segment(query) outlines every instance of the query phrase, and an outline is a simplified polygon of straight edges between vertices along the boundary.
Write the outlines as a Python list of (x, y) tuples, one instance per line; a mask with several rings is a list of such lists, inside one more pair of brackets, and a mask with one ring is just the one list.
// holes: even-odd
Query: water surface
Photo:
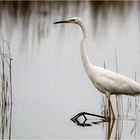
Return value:
[[(92, 138), (108, 138), (108, 123), (93, 124), (91, 127), (84, 127), (78, 126), (70, 120), (75, 115), (83, 111), (101, 115), (103, 100), (103, 95), (96, 90), (87, 76), (83, 67), (80, 56), (80, 46), (81, 32), (79, 27), (74, 25), (53, 25), (53, 22), (71, 17), (79, 16), (84, 22), (87, 29), (88, 35), (86, 43), (86, 47), (88, 55), (92, 63), (99, 66), (104, 67), (113, 71), (117, 71), (139, 82), (140, 82), (140, 61), (140, 32), (138, 3), (124, 2), (115, 4), (111, 2), (109, 3), (79, 2), (49, 2), (44, 4), (33, 2), (27, 5), (21, 5), (24, 3), (14, 4), (14, 9), (11, 3), (5, 3), (5, 8), (7, 4), (11, 7), (10, 10), (2, 9), (0, 21), (0, 34), (10, 42), (13, 60), (13, 66), (12, 70), (13, 78), (13, 104), (12, 127), (12, 137), (17, 139), (40, 138)], [(110, 138), (140, 138), (139, 129), (139, 107), (135, 108), (135, 100), (139, 105), (139, 99), (132, 98), (124, 96), (120, 101), (121, 108), (120, 113), (122, 118), (116, 121), (115, 120)], [(117, 114), (116, 98), (115, 95), (112, 99), (113, 106), (116, 114)], [(98, 118), (91, 118), (91, 120), (95, 121)], [(17, 8), (19, 11), (13, 10)]]

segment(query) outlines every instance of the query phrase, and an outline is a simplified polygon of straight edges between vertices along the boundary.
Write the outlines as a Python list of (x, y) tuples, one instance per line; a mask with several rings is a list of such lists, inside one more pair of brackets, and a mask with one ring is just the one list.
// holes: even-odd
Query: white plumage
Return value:
[(109, 114), (108, 118), (111, 119), (109, 118), (115, 119), (115, 117), (114, 113), (110, 99), (110, 95), (114, 94), (119, 95), (126, 95), (135, 96), (140, 94), (140, 84), (129, 78), (120, 74), (105, 69), (97, 66), (92, 65), (87, 55), (85, 48), (84, 43), (86, 39), (86, 31), (85, 27), (83, 23), (79, 17), (75, 17), (67, 20), (55, 22), (54, 24), (65, 23), (72, 23), (77, 24), (81, 27), (83, 36), (82, 37), (80, 44), (80, 47), (81, 57), (85, 70), (87, 73), (90, 79), (94, 85), (98, 90), (106, 95), (108, 100), (107, 105), (108, 103), (108, 110)]
[[(91, 70), (90, 75), (89, 73), (89, 77), (97, 89), (101, 92), (106, 94), (106, 92), (109, 92), (111, 94), (123, 94), (133, 96), (140, 94), (140, 84), (139, 84), (133, 80), (132, 80), (129, 78), (120, 74), (104, 69), (100, 67), (93, 66), (90, 70)], [(95, 73), (97, 74), (92, 74)]]

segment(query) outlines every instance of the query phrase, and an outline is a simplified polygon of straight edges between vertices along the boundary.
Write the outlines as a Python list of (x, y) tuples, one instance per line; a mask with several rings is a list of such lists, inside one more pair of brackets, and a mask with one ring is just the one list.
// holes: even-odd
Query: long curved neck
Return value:
[(84, 45), (86, 38), (86, 30), (83, 24), (84, 23), (81, 23), (79, 24), (82, 30), (82, 38), (80, 44), (80, 48), (81, 58), (85, 69), (88, 75), (89, 73), (90, 75), (90, 68), (92, 64), (91, 63), (86, 52), (85, 45)]

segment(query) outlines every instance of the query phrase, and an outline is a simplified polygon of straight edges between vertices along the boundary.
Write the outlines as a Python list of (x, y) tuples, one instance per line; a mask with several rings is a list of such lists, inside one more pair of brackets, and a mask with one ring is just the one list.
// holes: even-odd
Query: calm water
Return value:
[[(105, 122), (104, 123), (94, 124), (91, 122), (99, 121), (99, 118), (92, 118), (85, 123), (92, 123), (91, 127), (84, 127), (78, 126), (70, 120), (75, 115), (83, 111), (101, 115), (103, 100), (103, 95), (98, 92), (93, 86), (86, 74), (82, 65), (80, 57), (80, 47), (79, 49), (81, 35), (80, 28), (75, 25), (53, 25), (53, 22), (66, 18), (78, 16), (83, 20), (87, 28), (88, 36), (86, 44), (87, 48), (87, 52), (93, 64), (104, 67), (116, 72), (118, 67), (118, 72), (138, 81), (140, 84), (140, 36), (139, 13), (137, 3), (131, 3), (124, 5), (120, 5), (120, 7), (126, 7), (122, 10), (113, 6), (114, 4), (109, 7), (104, 7), (101, 11), (96, 10), (96, 6), (91, 7), (91, 3), (86, 2), (76, 3), (72, 2), (63, 4), (52, 2), (44, 5), (40, 5), (40, 10), (35, 6), (31, 13), (24, 13), (25, 18), (21, 17), (20, 12), (17, 13), (14, 19), (12, 14), (8, 10), (4, 10), (1, 12), (0, 29), (0, 34), (4, 36), (4, 38), (10, 42), (13, 60), (13, 66), (12, 70), (13, 78), (13, 103), (12, 126), (12, 138), (18, 139), (41, 138), (76, 138), (99, 138), (103, 139), (108, 137), (115, 138), (140, 138), (139, 129), (140, 129), (139, 112), (139, 106), (135, 109), (135, 103), (139, 104), (139, 98), (122, 97), (119, 101), (123, 102), (120, 106), (120, 114), (123, 119), (119, 119), (113, 123), (111, 132), (108, 131), (111, 125)], [(115, 95), (112, 99), (113, 106), (116, 114), (117, 114), (116, 100)], [(117, 60), (117, 68), (116, 65), (116, 58)]]

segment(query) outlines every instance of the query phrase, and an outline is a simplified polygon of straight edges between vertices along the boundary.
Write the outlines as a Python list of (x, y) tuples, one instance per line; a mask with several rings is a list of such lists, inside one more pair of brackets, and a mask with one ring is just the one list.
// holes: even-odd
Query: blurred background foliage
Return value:
[(24, 39), (28, 36), (29, 28), (33, 28), (32, 30), (34, 38), (38, 39), (39, 40), (46, 35), (47, 35), (50, 29), (50, 23), (51, 25), (54, 20), (57, 20), (54, 18), (60, 16), (60, 20), (62, 18), (64, 19), (68, 14), (69, 13), (74, 13), (71, 15), (79, 16), (81, 10), (85, 12), (86, 12), (86, 9), (84, 9), (83, 5), (88, 4), (90, 8), (92, 20), (94, 24), (92, 24), (96, 27), (97, 26), (99, 21), (98, 20), (99, 16), (104, 21), (102, 22), (106, 22), (107, 18), (109, 15), (110, 9), (113, 15), (115, 16), (119, 16), (122, 21), (126, 15), (129, 15), (129, 13), (133, 7), (135, 7), (139, 10), (140, 2), (124, 1), (88, 1), (90, 2), (82, 1), (1, 1), (0, 4), (0, 33), (4, 32), (1, 30), (3, 26), (5, 26), (9, 36), (12, 36), (12, 32), (17, 25), (20, 25), (23, 31), (22, 34)]

